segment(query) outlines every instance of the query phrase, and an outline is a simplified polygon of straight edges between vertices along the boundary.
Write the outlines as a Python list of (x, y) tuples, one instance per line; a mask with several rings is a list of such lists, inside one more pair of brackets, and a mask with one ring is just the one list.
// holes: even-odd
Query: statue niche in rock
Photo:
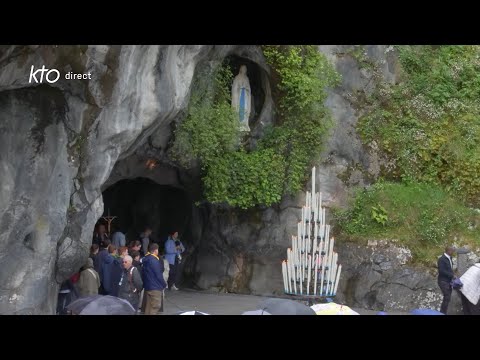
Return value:
[(234, 78), (232, 88), (232, 106), (238, 114), (240, 125), (240, 130), (244, 132), (249, 132), (250, 130), (248, 123), (251, 111), (252, 99), (250, 84), (249, 80), (247, 76), (247, 68), (244, 64), (240, 68), (238, 75)]

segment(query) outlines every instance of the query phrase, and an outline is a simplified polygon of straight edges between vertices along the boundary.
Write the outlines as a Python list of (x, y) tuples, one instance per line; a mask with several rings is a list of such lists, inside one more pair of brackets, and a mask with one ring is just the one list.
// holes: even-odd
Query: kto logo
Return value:
[[(29, 83), (32, 83), (32, 78), (35, 83), (42, 83), (44, 78), (44, 73), (45, 75), (45, 80), (49, 83), (54, 83), (58, 80), (60, 76), (60, 72), (58, 70), (54, 69), (47, 69), (43, 64), (42, 68), (37, 69), (34, 73), (34, 67), (32, 64), (30, 74)], [(37, 77), (38, 73), (40, 73), (39, 75), (40, 77), (38, 81)]]

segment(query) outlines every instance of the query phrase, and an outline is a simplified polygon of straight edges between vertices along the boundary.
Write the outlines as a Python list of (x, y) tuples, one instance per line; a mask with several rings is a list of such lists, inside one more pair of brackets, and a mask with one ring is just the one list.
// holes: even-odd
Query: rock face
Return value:
[[(416, 308), (425, 308), (439, 310), (443, 297), (437, 284), (437, 273), (436, 268), (416, 268), (408, 265), (411, 255), (408, 249), (397, 246), (391, 241), (370, 241), (367, 246), (363, 246), (352, 244), (341, 244), (338, 249), (345, 270), (343, 274), (338, 293), (337, 300), (356, 306), (376, 310), (383, 310), (388, 311), (392, 310), (409, 311)], [(471, 266), (479, 260), (474, 251), (467, 254), (458, 254), (453, 260), (454, 269), (458, 267), (460, 276)], [(447, 314), (462, 314), (461, 300), (458, 292), (454, 290)], [(465, 265), (460, 268), (460, 261)]]
[[(202, 210), (206, 218), (201, 236), (192, 241), (184, 273), (198, 288), (232, 292), (254, 293), (261, 295), (282, 295), (281, 261), (286, 257), (286, 250), (290, 245), (290, 235), (296, 233), (297, 223), (300, 219), (300, 208), (304, 203), (304, 194), (291, 198), (285, 198), (279, 206), (255, 211), (240, 212), (207, 205)], [(390, 47), (377, 45), (363, 47), (353, 46), (320, 46), (320, 50), (334, 63), (342, 78), (342, 85), (330, 91), (326, 104), (331, 110), (335, 123), (324, 151), (318, 158), (316, 188), (321, 190), (326, 204), (344, 205), (352, 185), (366, 186), (378, 176), (381, 166), (389, 165), (372, 149), (364, 147), (355, 129), (358, 118), (362, 115), (361, 98), (374, 90), (375, 81), (395, 82), (398, 76), (398, 62)], [(350, 305), (379, 310), (410, 310), (416, 308), (439, 308), (443, 298), (436, 282), (436, 271), (414, 268), (406, 264), (410, 256), (408, 250), (385, 245), (356, 246), (351, 244), (340, 244), (338, 250), (344, 270), (338, 291), (338, 301), (345, 301)], [(450, 308), (453, 313), (458, 312), (461, 307), (459, 297), (454, 292)]]
[(349, 244), (342, 244), (339, 248), (339, 255), (345, 270), (342, 274), (342, 280), (339, 285), (338, 301), (374, 310), (394, 310), (409, 311), (415, 308), (430, 308), (438, 310), (443, 298), (436, 283), (436, 278), (424, 269), (420, 270), (408, 266), (407, 262), (412, 258), (409, 249), (397, 247), (390, 242), (374, 241), (365, 246)]
[[(235, 53), (255, 59), (259, 56), (258, 48), (239, 46), (1, 46), (0, 51), (0, 165), (2, 172), (0, 191), (0, 265), (4, 270), (0, 276), (0, 314), (29, 314), (54, 313), (58, 284), (77, 270), (84, 262), (87, 256), (94, 224), (103, 211), (101, 188), (107, 181), (116, 162), (131, 155), (155, 132), (163, 136), (156, 136), (156, 147), (165, 149), (171, 135), (170, 124), (187, 105), (194, 70), (199, 63), (220, 61), (228, 54)], [(62, 75), (56, 83), (28, 83), (32, 64), (36, 68), (58, 69)], [(64, 75), (70, 71), (77, 73), (91, 73), (91, 80), (65, 80)]]
[[(175, 166), (168, 157), (169, 144), (172, 139), (172, 124), (181, 120), (188, 103), (192, 80), (196, 68), (218, 64), (228, 56), (247, 59), (257, 65), (265, 98), (256, 123), (251, 126), (252, 144), (262, 135), (264, 126), (272, 122), (275, 106), (271, 97), (268, 68), (258, 47), (253, 46), (1, 46), (0, 54), (0, 269), (0, 314), (54, 314), (58, 285), (81, 267), (87, 256), (94, 224), (103, 212), (102, 191), (121, 180), (145, 177), (163, 185), (168, 185), (185, 190), (194, 201), (201, 190), (198, 170), (186, 171)], [(282, 290), (281, 261), (285, 256), (291, 234), (295, 232), (304, 198), (285, 198), (279, 206), (248, 211), (237, 211), (208, 204), (192, 206), (189, 227), (183, 235), (188, 249), (184, 263), (184, 281), (198, 288), (260, 294), (280, 294)], [(335, 124), (323, 153), (318, 155), (319, 176), (317, 186), (323, 193), (327, 204), (344, 204), (351, 185), (365, 185), (377, 176), (383, 163), (373, 149), (365, 149), (354, 129), (361, 112), (361, 98), (373, 90), (375, 76), (394, 83), (397, 77), (396, 58), (387, 46), (320, 46), (319, 50), (328, 56), (342, 75), (342, 85), (329, 91), (327, 105), (332, 111)], [(377, 251), (369, 247), (358, 249), (352, 245), (343, 245), (339, 251), (347, 267), (338, 294), (354, 305), (386, 309), (438, 305), (439, 293), (432, 276), (402, 264), (394, 250)], [(28, 83), (32, 64), (36, 68), (58, 69), (62, 75), (56, 83)], [(91, 73), (91, 80), (65, 80), (64, 73)], [(148, 172), (143, 163), (153, 157), (160, 165)], [(377, 71), (369, 70), (372, 63), (376, 64)]]
[[(290, 243), (290, 235), (295, 233), (300, 214), (299, 208), (304, 204), (304, 194), (291, 198), (285, 198), (279, 206), (263, 210), (245, 212), (232, 212), (209, 206), (207, 212), (210, 218), (205, 228), (205, 235), (195, 243), (195, 250), (199, 253), (194, 258), (198, 258), (195, 271), (198, 275), (196, 282), (200, 287), (222, 287), (222, 279), (229, 283), (240, 276), (244, 279), (242, 291), (251, 291), (262, 294), (276, 293), (282, 290), (280, 264)], [(364, 185), (378, 174), (379, 160), (374, 152), (364, 148), (355, 130), (356, 123), (361, 113), (352, 94), (368, 93), (373, 90), (373, 76), (379, 76), (390, 81), (395, 80), (395, 57), (390, 56), (387, 46), (368, 46), (364, 48), (353, 46), (320, 46), (319, 50), (329, 58), (342, 76), (342, 84), (329, 92), (326, 104), (331, 110), (335, 123), (323, 153), (318, 155), (316, 188), (321, 190), (326, 204), (341, 204), (345, 203), (350, 185)], [(360, 65), (360, 61), (353, 56), (361, 50), (361, 60), (378, 64), (378, 69), (375, 73), (366, 71)], [(232, 265), (239, 256), (251, 265), (241, 269)], [(222, 255), (215, 258), (218, 263), (213, 266), (209, 260), (200, 260), (214, 258), (214, 254)], [(345, 181), (341, 179), (345, 172), (349, 175)], [(226, 287), (230, 290), (240, 291), (240, 288)], [(229, 275), (232, 271), (236, 271), (235, 276)], [(310, 182), (305, 188), (311, 188)]]

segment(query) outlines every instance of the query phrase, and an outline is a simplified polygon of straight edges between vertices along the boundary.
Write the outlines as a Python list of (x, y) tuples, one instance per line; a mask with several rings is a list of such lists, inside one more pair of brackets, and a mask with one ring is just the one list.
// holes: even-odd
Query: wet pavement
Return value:
[[(223, 293), (217, 293), (200, 291), (188, 290), (183, 289), (178, 291), (165, 291), (164, 315), (174, 315), (180, 312), (194, 310), (203, 312), (214, 315), (240, 315), (245, 311), (254, 310), (258, 309), (258, 304), (266, 298), (261, 296)], [(354, 308), (352, 309), (362, 315), (375, 315), (378, 311)], [(397, 311), (390, 311), (388, 315), (406, 315), (409, 313)]]

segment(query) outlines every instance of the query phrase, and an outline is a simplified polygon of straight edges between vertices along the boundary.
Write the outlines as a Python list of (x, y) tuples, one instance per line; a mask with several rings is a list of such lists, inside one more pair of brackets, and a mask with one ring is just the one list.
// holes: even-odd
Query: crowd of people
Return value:
[[(178, 231), (171, 232), (162, 247), (151, 239), (152, 231), (151, 227), (146, 227), (137, 239), (130, 241), (126, 245), (126, 236), (117, 228), (110, 237), (106, 232), (105, 225), (99, 224), (96, 228), (91, 247), (90, 255), (83, 267), (75, 274), (63, 283), (59, 292), (57, 306), (57, 314), (65, 314), (67, 306), (73, 299), (97, 294), (114, 296), (127, 300), (137, 312), (149, 315), (157, 314), (163, 311), (165, 290), (178, 290), (176, 285), (179, 273), (178, 268), (186, 249), (178, 237)], [(459, 278), (455, 272), (452, 259), (455, 253), (455, 247), (448, 246), (438, 260), (438, 284), (443, 296), (440, 312), (447, 315), (448, 308), (453, 290), (457, 290), (462, 302), (464, 314), (473, 315), (480, 315), (480, 263), (474, 264)]]
[(178, 290), (177, 283), (179, 274), (178, 270), (185, 248), (176, 231), (170, 233), (165, 243), (160, 245), (151, 239), (152, 231), (151, 227), (146, 227), (137, 239), (127, 242), (126, 236), (117, 228), (110, 237), (106, 232), (105, 224), (97, 224), (93, 238), (89, 257), (80, 271), (64, 282), (60, 289), (57, 307), (57, 314), (65, 314), (67, 305), (76, 298), (94, 295), (111, 295), (127, 300), (137, 312), (147, 315), (154, 315), (163, 311), (163, 306), (165, 290)]

